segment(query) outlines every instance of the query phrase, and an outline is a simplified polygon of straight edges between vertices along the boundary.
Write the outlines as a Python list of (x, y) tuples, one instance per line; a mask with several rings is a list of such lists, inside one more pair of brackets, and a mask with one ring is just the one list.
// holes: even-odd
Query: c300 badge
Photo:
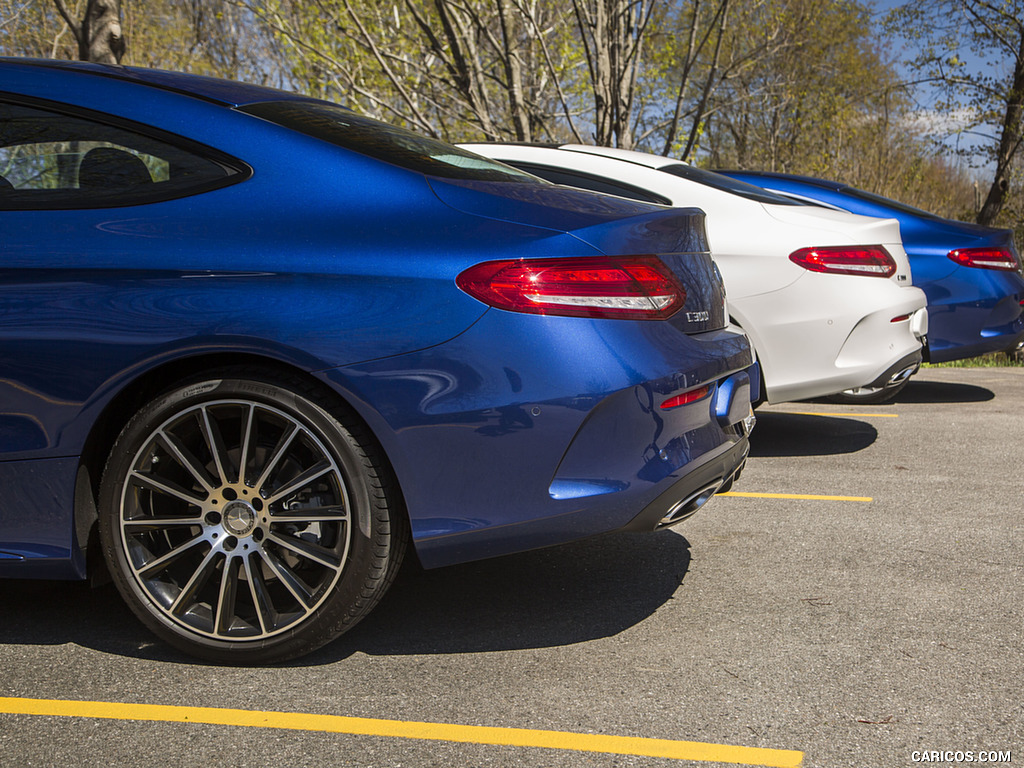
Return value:
[(697, 312), (686, 312), (686, 317), (687, 321), (692, 323), (705, 322), (710, 321), (710, 313), (707, 311), (699, 311)]

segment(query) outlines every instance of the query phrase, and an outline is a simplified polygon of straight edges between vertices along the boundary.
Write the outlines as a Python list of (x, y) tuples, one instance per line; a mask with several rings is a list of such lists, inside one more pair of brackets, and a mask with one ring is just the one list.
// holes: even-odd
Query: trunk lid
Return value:
[(581, 256), (597, 252), (609, 256), (656, 255), (666, 264), (686, 291), (686, 300), (682, 308), (666, 321), (688, 334), (724, 329), (728, 323), (724, 284), (709, 251), (704, 212), (697, 208), (669, 208), (541, 182), (491, 182), (430, 178), (430, 184), (438, 198), (451, 207), (468, 214), (566, 233), (581, 242)]
[(883, 245), (897, 264), (897, 271), (888, 279), (902, 286), (912, 285), (912, 274), (909, 260), (903, 246), (899, 224), (896, 219), (878, 218), (810, 206), (779, 206), (764, 204), (764, 208), (772, 217), (787, 224), (821, 231), (820, 242), (808, 243), (808, 246)]

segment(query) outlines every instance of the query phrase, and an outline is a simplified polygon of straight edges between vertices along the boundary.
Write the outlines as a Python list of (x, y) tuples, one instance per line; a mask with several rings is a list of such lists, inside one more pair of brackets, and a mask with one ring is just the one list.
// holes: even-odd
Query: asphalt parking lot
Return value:
[(48, 582), (0, 583), (0, 766), (172, 765), (414, 767), (799, 765), (816, 768), (862, 768), (979, 763), (1006, 765), (1024, 762), (1024, 521), (1021, 435), (1024, 431), (1024, 369), (929, 369), (918, 375), (894, 403), (878, 406), (838, 406), (820, 401), (761, 408), (746, 472), (733, 491), (672, 532), (614, 535), (565, 547), (428, 572), (406, 569), (380, 607), (355, 630), (314, 655), (286, 667), (234, 669), (196, 663), (153, 641), (123, 606), (112, 588)]

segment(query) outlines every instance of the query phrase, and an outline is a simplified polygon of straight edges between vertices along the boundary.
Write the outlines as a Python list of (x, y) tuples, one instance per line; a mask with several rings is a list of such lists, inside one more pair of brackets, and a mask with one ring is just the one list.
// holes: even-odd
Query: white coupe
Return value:
[(516, 167), (553, 182), (673, 206), (690, 206), (703, 208), (712, 252), (725, 280), (731, 320), (750, 336), (764, 376), (762, 395), (770, 404), (840, 394), (848, 401), (879, 402), (902, 385), (920, 367), (922, 339), (927, 331), (926, 297), (921, 290), (913, 287), (910, 268), (896, 220), (871, 218), (799, 204), (759, 188), (666, 157), (625, 150), (579, 145), (554, 146), (485, 143), (461, 145), (466, 149)]

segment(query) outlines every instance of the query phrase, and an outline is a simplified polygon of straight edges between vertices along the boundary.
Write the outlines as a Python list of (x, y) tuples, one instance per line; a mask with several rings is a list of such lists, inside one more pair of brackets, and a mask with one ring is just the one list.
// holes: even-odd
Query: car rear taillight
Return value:
[(897, 265), (887, 250), (880, 246), (838, 246), (807, 248), (800, 249), (790, 254), (789, 259), (800, 266), (814, 272), (850, 275), (890, 277), (897, 272)]
[(627, 256), (623, 257), (593, 257), (494, 261), (478, 264), (463, 271), (455, 280), (459, 288), (490, 306), (515, 312), (597, 318), (640, 319), (665, 319), (682, 307), (686, 298), (685, 290), (665, 264), (655, 256)]
[(1019, 271), (1021, 267), (1015, 254), (1010, 249), (993, 247), (972, 248), (956, 249), (948, 253), (948, 258), (962, 266), (976, 268), (1010, 271)]

